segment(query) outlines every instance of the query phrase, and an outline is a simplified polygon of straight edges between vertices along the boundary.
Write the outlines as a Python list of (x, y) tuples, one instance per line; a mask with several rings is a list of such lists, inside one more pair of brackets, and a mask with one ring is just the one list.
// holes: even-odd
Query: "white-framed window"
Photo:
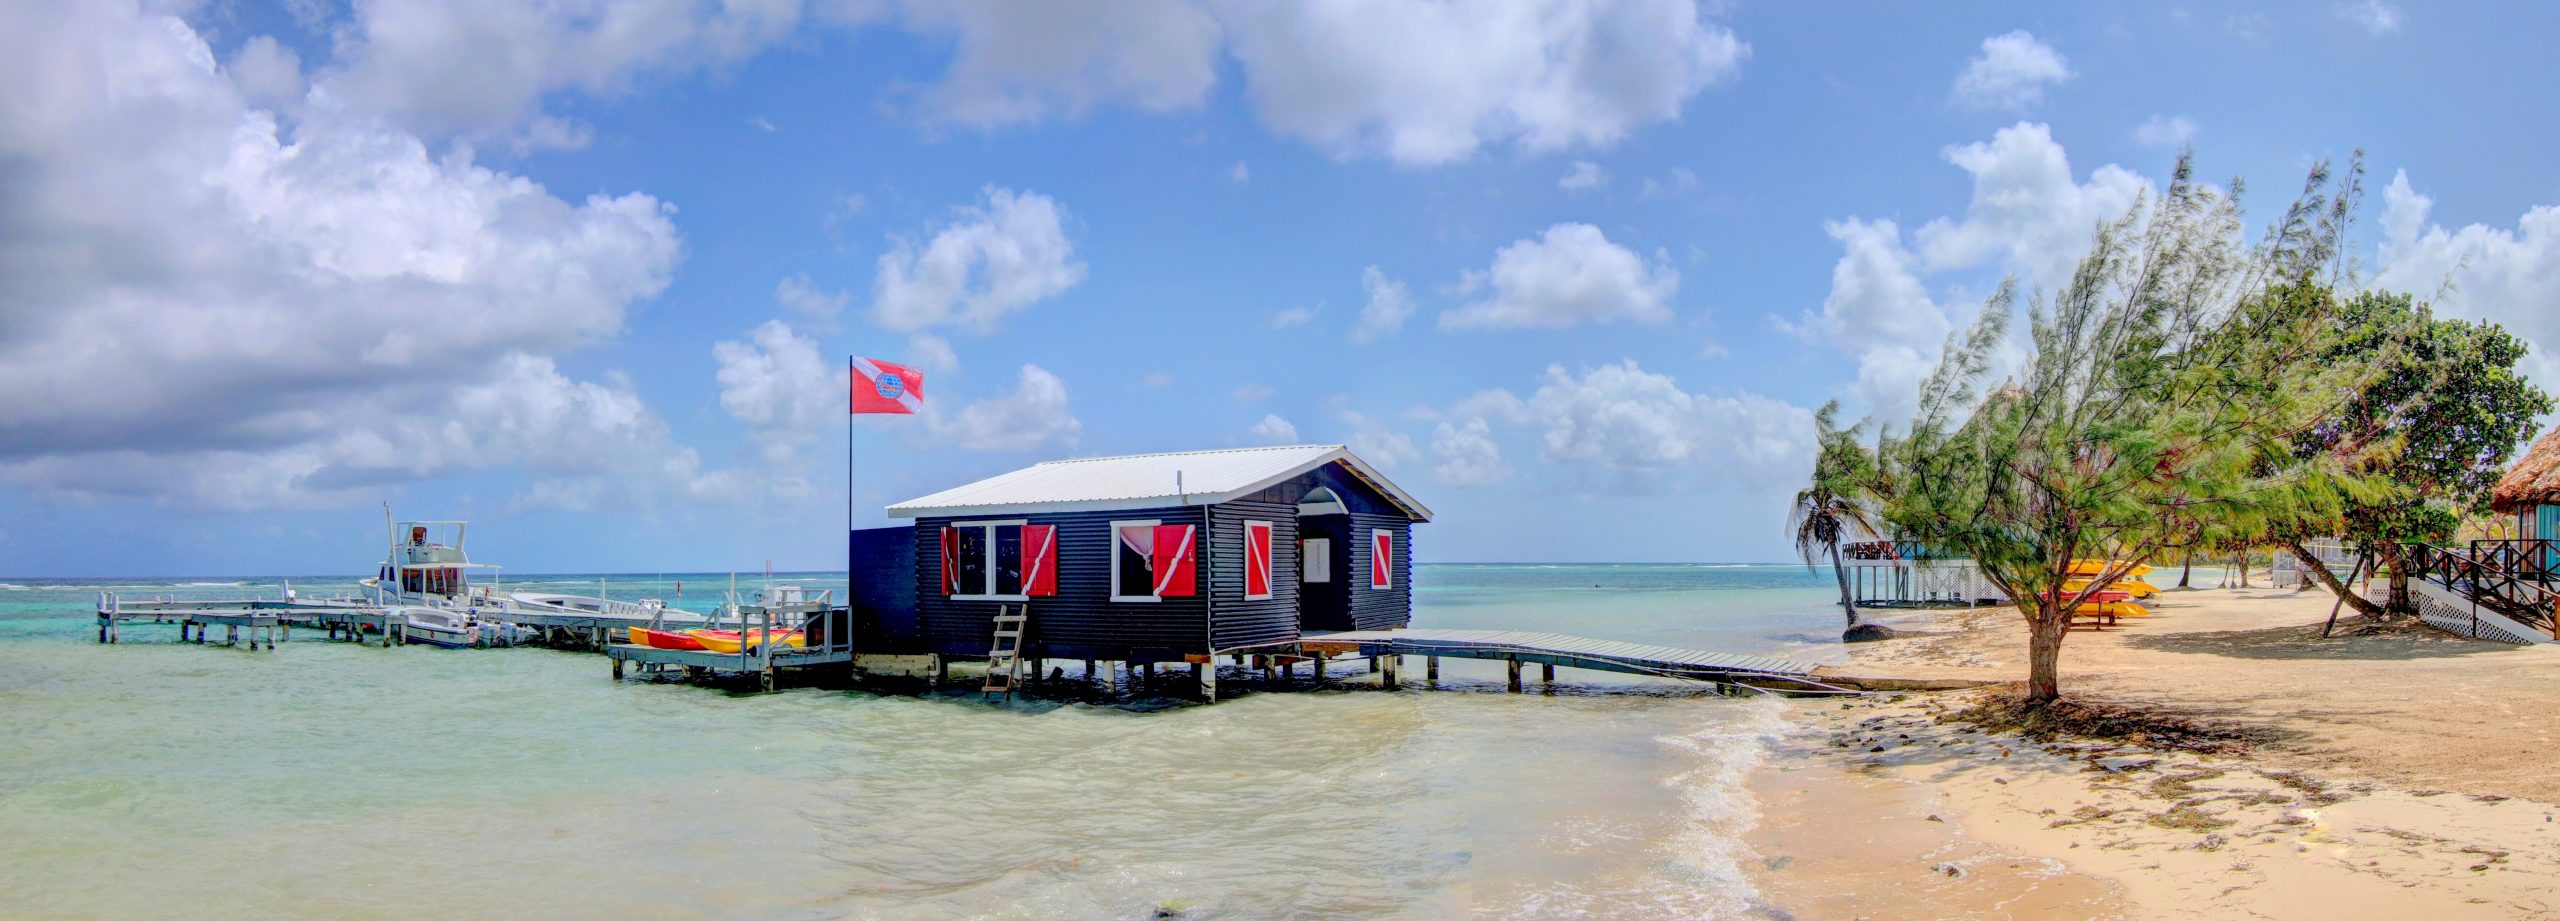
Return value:
[(1028, 601), (1023, 582), (1024, 568), (1023, 526), (1029, 523), (1024, 519), (955, 522), (950, 526), (955, 535), (946, 547), (950, 553), (951, 598), (955, 600)]
[(1155, 529), (1162, 523), (1159, 519), (1111, 521), (1113, 549), (1112, 562), (1112, 602), (1155, 602), (1161, 600), (1155, 589), (1153, 566)]
[(1373, 529), (1370, 536), (1371, 546), (1371, 565), (1370, 588), (1374, 590), (1391, 590), (1394, 565), (1395, 542), (1393, 532), (1383, 529)]
[(1330, 583), (1330, 538), (1320, 537), (1311, 537), (1301, 540), (1301, 582), (1307, 584)]
[(1244, 546), (1245, 552), (1244, 599), (1249, 601), (1270, 600), (1273, 596), (1272, 522), (1249, 520), (1244, 522)]

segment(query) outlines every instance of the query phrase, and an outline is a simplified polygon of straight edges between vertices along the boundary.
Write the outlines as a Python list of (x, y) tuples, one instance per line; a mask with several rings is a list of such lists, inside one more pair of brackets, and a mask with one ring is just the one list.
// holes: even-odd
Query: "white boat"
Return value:
[[(466, 521), (426, 521), (390, 522), (387, 506), (388, 550), (376, 577), (359, 583), (373, 592), (375, 604), (469, 611), (475, 608), (505, 609), (505, 600), (494, 592), (498, 565), (471, 562), (465, 549)], [(474, 588), (471, 577), (474, 570), (487, 570), (492, 586)]]

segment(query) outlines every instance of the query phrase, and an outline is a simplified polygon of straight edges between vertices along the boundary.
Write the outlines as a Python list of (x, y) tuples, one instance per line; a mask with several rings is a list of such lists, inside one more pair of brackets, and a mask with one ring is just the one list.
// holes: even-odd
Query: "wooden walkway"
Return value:
[(1304, 635), (1299, 645), (1308, 652), (1392, 657), (1409, 655), (1510, 661), (1512, 690), (1519, 690), (1522, 663), (1543, 665), (1550, 680), (1554, 666), (1699, 681), (1784, 693), (1856, 693), (1854, 689), (1830, 684), (1816, 675), (1818, 664), (1770, 657), (1721, 653), (1537, 632), (1485, 630), (1408, 629), (1385, 631), (1353, 631)]

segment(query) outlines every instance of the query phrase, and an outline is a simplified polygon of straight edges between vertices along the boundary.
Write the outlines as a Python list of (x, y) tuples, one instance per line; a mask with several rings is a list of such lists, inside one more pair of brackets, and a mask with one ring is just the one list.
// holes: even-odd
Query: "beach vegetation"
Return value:
[(1844, 637), (1856, 634), (1861, 627), (1858, 607), (1843, 565), (1841, 543), (1853, 531), (1873, 538), (1883, 534), (1861, 484), (1869, 474), (1869, 456), (1858, 440), (1863, 424), (1843, 429), (1836, 424), (1840, 404), (1833, 400), (1815, 414), (1818, 450), (1811, 483), (1793, 497), (1788, 525), (1797, 553), (1810, 571), (1820, 555), (1827, 555), (1835, 576), (1846, 621)]
[[(1917, 411), (1905, 430), (1880, 432), (1861, 465), (1864, 491), (1899, 537), (1970, 556), (1985, 578), (2015, 604), (2029, 625), (2029, 672), (2023, 700), (2039, 706), (2060, 698), (2059, 654), (2078, 608), (2147, 559), (2296, 532), (2338, 519), (2352, 501), (2372, 501), (2385, 489), (2363, 453), (2382, 449), (2382, 440), (2343, 441), (2318, 451), (2298, 450), (2304, 437), (2367, 385), (2367, 365), (2329, 361), (2341, 348), (2334, 283), (2346, 270), (2342, 244), (2361, 184), (2361, 160), (2338, 173), (2318, 164), (2293, 203), (2253, 244), (2244, 233), (2240, 182), (2220, 187), (2195, 180), (2191, 155), (2181, 155), (2164, 190), (2097, 229), (2090, 249), (2060, 290), (2028, 298), (2026, 336), (2010, 335), (2021, 294), (2014, 279), (1996, 289), (1970, 328), (1950, 338), (1938, 367), (1920, 386)], [(2074, 575), (2074, 562), (2089, 559), (2110, 561), (2094, 578)]]
[(2378, 605), (2343, 584), (2304, 547), (2301, 533), (2278, 537), (2309, 573), (2344, 602), (2369, 617), (2413, 613), (2405, 563), (2412, 545), (2453, 540), (2465, 518), (2487, 514), (2492, 490), (2517, 448), (2533, 436), (2536, 417), (2553, 409), (2553, 400), (2518, 371), (2528, 344), (2495, 323), (2436, 318), (2428, 306), (2405, 293), (2366, 291), (2344, 297), (2331, 316), (2336, 331), (2323, 362), (2369, 367), (2361, 385), (2329, 417), (2300, 436), (2299, 452), (2330, 452), (2347, 443), (2375, 442), (2381, 450), (2354, 449), (2353, 453), (2392, 488), (2369, 500), (2349, 500), (2339, 520), (2318, 530), (2341, 537), (2389, 574), (2389, 595)]

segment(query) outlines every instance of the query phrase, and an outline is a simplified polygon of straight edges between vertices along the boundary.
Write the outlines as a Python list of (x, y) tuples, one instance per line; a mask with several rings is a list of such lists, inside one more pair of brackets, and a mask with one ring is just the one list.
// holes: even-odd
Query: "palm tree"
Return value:
[(1793, 533), (1796, 549), (1810, 571), (1814, 566), (1817, 551), (1827, 552), (1834, 570), (1848, 627), (1854, 630), (1859, 624), (1858, 610), (1846, 576), (1840, 548), (1841, 539), (1851, 524), (1871, 533), (1877, 532), (1868, 509), (1858, 500), (1835, 492), (1819, 479), (1815, 484), (1797, 493), (1794, 499), (1788, 526)]

